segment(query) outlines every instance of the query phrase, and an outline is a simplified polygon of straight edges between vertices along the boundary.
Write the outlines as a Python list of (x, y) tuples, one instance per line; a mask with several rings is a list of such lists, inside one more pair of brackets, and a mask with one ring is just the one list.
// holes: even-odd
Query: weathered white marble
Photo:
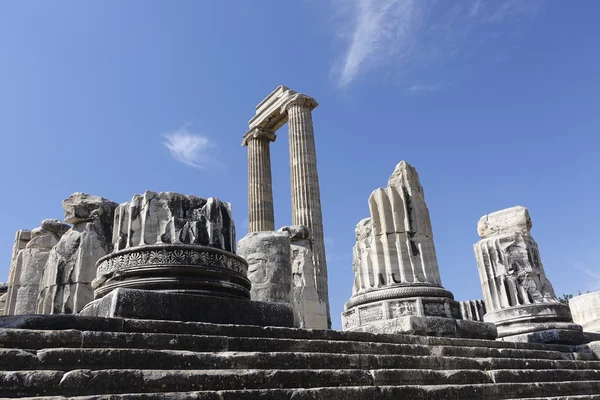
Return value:
[(291, 297), (292, 285), (292, 274), (290, 260), (290, 238), (285, 232), (250, 232), (238, 242), (238, 254), (248, 262), (248, 278), (251, 283), (251, 300), (285, 303), (292, 303)]
[(205, 199), (189, 195), (184, 195), (172, 192), (158, 192), (146, 191), (143, 195), (135, 194), (131, 201), (119, 205), (115, 212), (115, 220), (113, 234), (113, 242), (115, 246), (115, 251), (142, 245), (163, 244), (196, 244), (218, 248), (235, 253), (235, 225), (231, 215), (231, 209), (230, 204), (214, 198)]
[(94, 299), (94, 294), (91, 284), (96, 277), (96, 263), (99, 259), (112, 251), (112, 230), (115, 210), (118, 204), (104, 198), (83, 193), (75, 193), (61, 203), (65, 212), (65, 221), (75, 224), (60, 239), (50, 252), (40, 284), (37, 308), (37, 314), (69, 314), (79, 312), (90, 302)]
[(51, 249), (56, 245), (61, 237), (70, 227), (58, 220), (53, 220), (47, 219), (42, 222), (40, 227), (36, 228), (31, 231), (31, 240), (28, 241), (24, 249), (18, 251), (9, 273), (9, 285), (6, 299), (5, 310), (5, 315), (12, 315), (31, 314), (36, 313), (40, 280)]
[(271, 167), (270, 158), (270, 143), (276, 140), (275, 132), (259, 128), (255, 128), (244, 135), (242, 145), (248, 147), (248, 232), (269, 231), (275, 231)]
[(292, 304), (294, 308), (299, 327), (310, 329), (328, 329), (327, 309), (326, 304), (319, 299), (315, 280), (312, 247), (312, 234), (309, 228), (305, 226), (294, 225), (281, 228), (279, 231), (288, 234), (290, 238), (290, 249), (292, 280)]
[(495, 323), (498, 328), (499, 337), (524, 334), (540, 330), (552, 329), (553, 322), (562, 329), (582, 330), (580, 326), (573, 324), (569, 308), (558, 301), (553, 288), (545, 273), (537, 244), (530, 233), (532, 225), (527, 208), (518, 206), (492, 213), (481, 218), (478, 224), (478, 231), (482, 239), (474, 247), (487, 313), (484, 317), (485, 321)]
[(356, 226), (356, 244), (353, 249), (353, 269), (355, 277), (352, 296), (345, 305), (345, 310), (342, 314), (342, 326), (344, 330), (357, 330), (386, 333), (414, 333), (428, 335), (477, 337), (486, 338), (495, 337), (495, 327), (475, 321), (462, 321), (460, 305), (454, 299), (452, 293), (442, 287), (435, 250), (429, 212), (425, 202), (423, 189), (415, 168), (403, 160), (396, 167), (388, 182), (388, 186), (374, 191), (369, 198), (370, 218), (363, 219)]
[(249, 130), (244, 136), (242, 144), (248, 146), (249, 168), (249, 232), (274, 230), (274, 220), (269, 141), (274, 141), (276, 131), (288, 121), (292, 199), (292, 224), (308, 226), (312, 232), (312, 247), (315, 281), (320, 303), (326, 304), (329, 328), (331, 325), (329, 308), (326, 259), (316, 153), (312, 115), (312, 111), (318, 104), (313, 98), (293, 91), (284, 86), (279, 86), (256, 107), (256, 114), (249, 122)]
[(569, 300), (569, 306), (575, 323), (581, 325), (584, 331), (600, 333), (600, 292), (593, 292), (584, 294), (574, 297)]
[(389, 180), (388, 187), (375, 190), (369, 198), (370, 218), (361, 220), (356, 227), (356, 244), (354, 248), (353, 265), (355, 276), (353, 295), (398, 284), (424, 283), (441, 286), (441, 282), (428, 209), (425, 202), (423, 190), (414, 167), (403, 161), (398, 164)]

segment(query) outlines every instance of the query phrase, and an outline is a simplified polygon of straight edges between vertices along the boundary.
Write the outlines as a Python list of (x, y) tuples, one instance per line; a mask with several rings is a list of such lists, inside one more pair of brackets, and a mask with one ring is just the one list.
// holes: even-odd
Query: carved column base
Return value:
[(96, 299), (101, 298), (117, 288), (141, 289), (250, 299), (250, 281), (246, 278), (248, 267), (247, 262), (242, 258), (230, 252), (208, 246), (181, 244), (158, 244), (139, 246), (116, 251), (97, 261), (97, 277), (92, 283)]
[(539, 303), (507, 308), (492, 312), (484, 315), (484, 321), (495, 324), (498, 330), (498, 340), (507, 341), (541, 343), (558, 343), (575, 345), (590, 342), (586, 338), (580, 325), (573, 323), (569, 307), (563, 304), (551, 302), (553, 303)]
[(342, 324), (343, 330), (377, 333), (398, 333), (437, 336), (461, 337), (485, 339), (495, 339), (497, 335), (495, 325), (476, 321), (462, 320), (459, 303), (450, 297), (405, 297), (380, 300), (349, 307), (342, 314)]
[(350, 330), (353, 331), (389, 334), (402, 334), (447, 337), (453, 337), (477, 339), (487, 339), (492, 340), (496, 338), (497, 333), (494, 325), (475, 321), (436, 317), (426, 317), (404, 316), (398, 318), (378, 321)]

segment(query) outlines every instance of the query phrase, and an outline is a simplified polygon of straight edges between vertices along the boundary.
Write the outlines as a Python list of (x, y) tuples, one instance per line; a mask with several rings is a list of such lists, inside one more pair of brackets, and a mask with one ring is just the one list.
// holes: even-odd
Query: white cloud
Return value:
[(416, 84), (414, 84), (409, 87), (408, 86), (408, 91), (413, 92), (435, 92), (443, 88), (445, 86), (441, 84), (426, 84), (422, 85)]
[(185, 126), (177, 130), (164, 135), (167, 141), (163, 143), (169, 150), (174, 159), (188, 166), (199, 169), (205, 169), (215, 162), (209, 153), (210, 149), (215, 147), (211, 142), (208, 137), (202, 135), (189, 132)]
[[(337, 33), (343, 44), (345, 49), (332, 70), (340, 86), (345, 86), (364, 74), (383, 66), (394, 66), (395, 73), (427, 69), (437, 65), (442, 65), (449, 59), (458, 55), (469, 42), (481, 44), (483, 40), (498, 36), (499, 32), (479, 32), (486, 27), (496, 27), (502, 22), (516, 20), (519, 16), (532, 15), (538, 10), (537, 0), (475, 0), (460, 2), (441, 2), (433, 0), (332, 0), (337, 21)], [(424, 86), (415, 85), (416, 91), (434, 91), (446, 86), (442, 85), (433, 90)], [(511, 34), (515, 33), (514, 25), (506, 30)]]

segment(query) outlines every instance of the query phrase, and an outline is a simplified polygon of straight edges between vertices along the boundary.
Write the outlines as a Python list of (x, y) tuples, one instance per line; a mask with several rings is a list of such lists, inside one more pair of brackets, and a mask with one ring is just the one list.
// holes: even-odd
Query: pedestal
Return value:
[(88, 304), (79, 315), (84, 316), (111, 318), (124, 318), (216, 323), (223, 324), (293, 327), (294, 323), (293, 309), (289, 304), (254, 301), (244, 299), (226, 298), (202, 295), (147, 290), (118, 288), (103, 297)]

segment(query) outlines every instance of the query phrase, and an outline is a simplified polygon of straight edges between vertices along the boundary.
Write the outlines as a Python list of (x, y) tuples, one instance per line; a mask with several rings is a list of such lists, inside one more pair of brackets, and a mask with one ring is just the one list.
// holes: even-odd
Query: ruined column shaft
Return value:
[(244, 143), (248, 148), (248, 232), (269, 231), (275, 231), (272, 182), (270, 155), (270, 142), (275, 140), (275, 136), (272, 132), (256, 129), (244, 138)]
[(474, 245), (475, 254), (479, 271), (487, 313), (483, 316), (485, 321), (494, 323), (498, 329), (499, 337), (508, 337), (517, 341), (560, 341), (564, 339), (548, 339), (553, 335), (536, 332), (555, 330), (556, 335), (562, 335), (562, 331), (569, 331), (573, 339), (581, 327), (573, 323), (569, 308), (565, 305), (560, 303), (549, 280), (545, 274), (538, 247), (530, 232), (532, 225), (528, 211), (525, 207), (517, 206), (483, 216), (478, 223), (478, 232), (482, 239)]
[(313, 258), (315, 266), (315, 281), (320, 300), (327, 304), (327, 310), (328, 320), (330, 314), (329, 309), (326, 260), (324, 242), (322, 216), (314, 134), (311, 111), (317, 105), (314, 100), (306, 96), (301, 96), (287, 105), (289, 132), (290, 162), (291, 176), (292, 216), (293, 225), (306, 225), (312, 230), (313, 238)]

